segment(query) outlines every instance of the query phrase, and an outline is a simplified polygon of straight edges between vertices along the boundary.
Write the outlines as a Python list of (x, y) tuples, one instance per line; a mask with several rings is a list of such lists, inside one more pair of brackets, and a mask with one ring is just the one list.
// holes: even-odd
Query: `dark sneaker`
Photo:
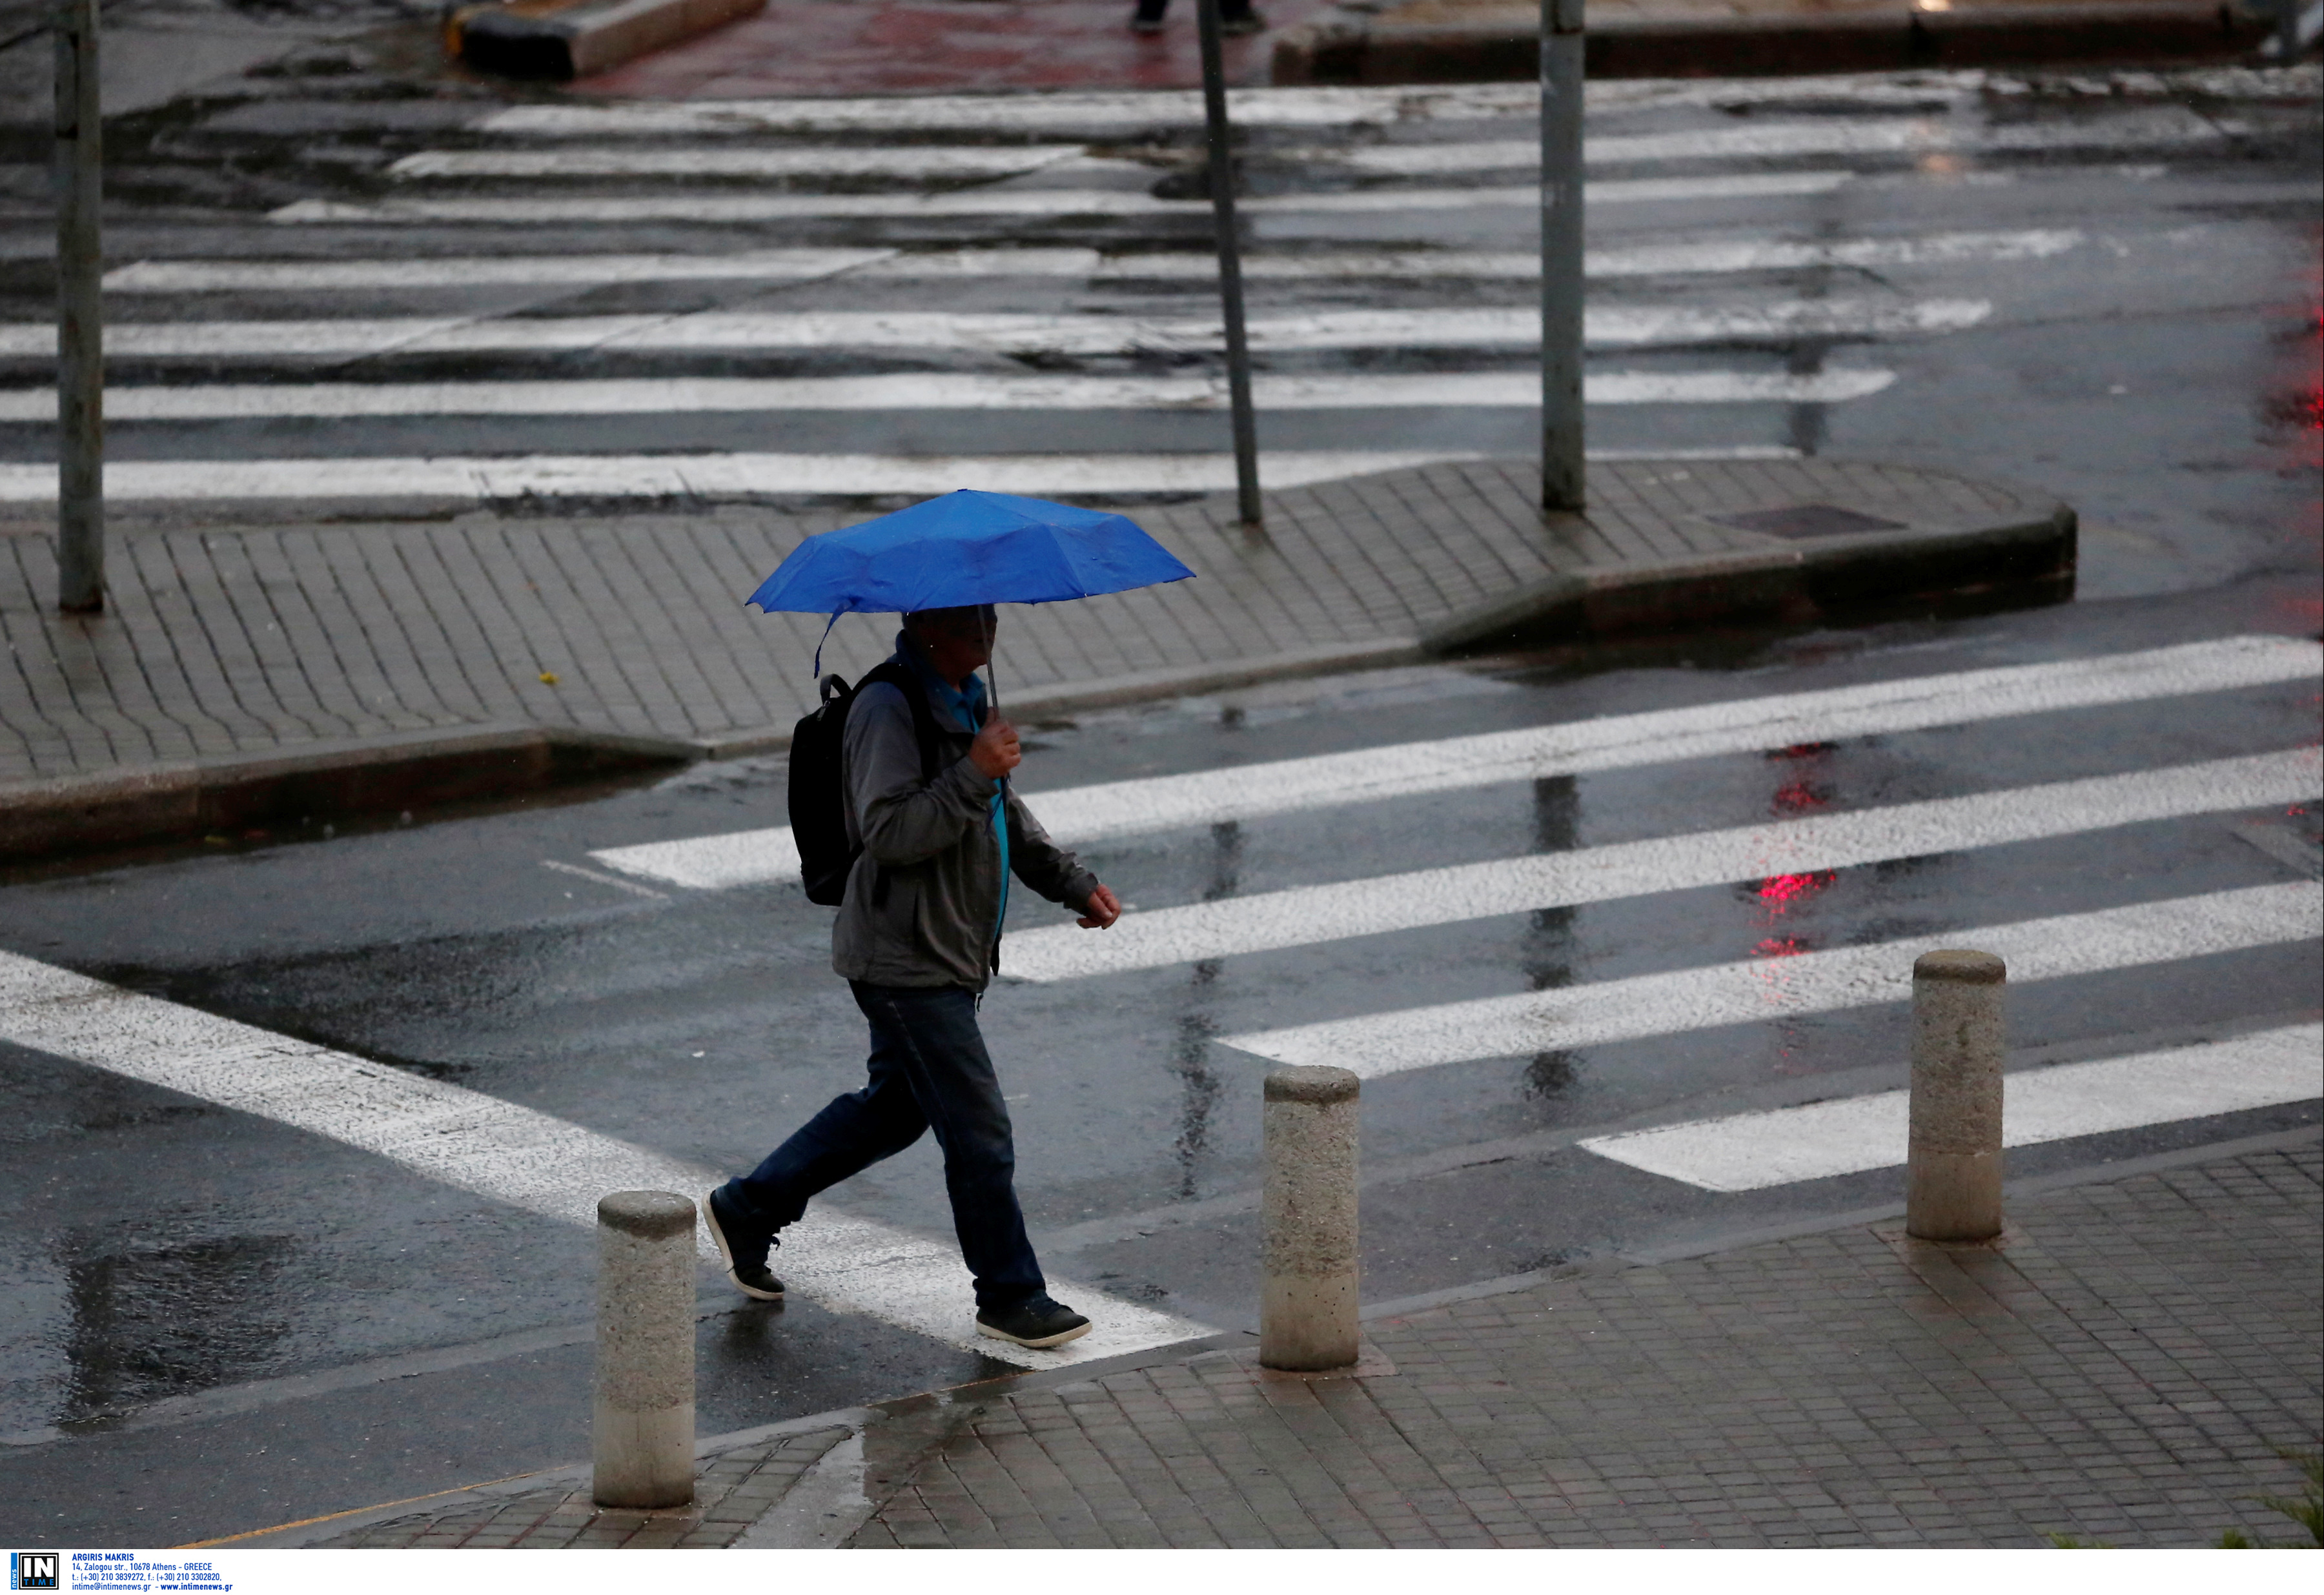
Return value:
[(1009, 1308), (980, 1308), (975, 1318), (981, 1334), (1034, 1349), (1050, 1349), (1075, 1339), (1089, 1332), (1090, 1320), (1042, 1294)]
[(1139, 0), (1130, 25), (1131, 32), (1141, 34), (1158, 34), (1165, 30), (1165, 14), (1167, 0)]
[(725, 1206), (722, 1190), (713, 1190), (700, 1203), (706, 1224), (733, 1283), (745, 1295), (760, 1300), (781, 1301), (785, 1292), (781, 1282), (765, 1265), (766, 1249), (776, 1242), (773, 1235), (760, 1235), (744, 1225)]
[(1269, 26), (1265, 17), (1254, 10), (1247, 8), (1241, 11), (1223, 14), (1221, 20), (1221, 32), (1223, 36), (1247, 36), (1263, 32)]

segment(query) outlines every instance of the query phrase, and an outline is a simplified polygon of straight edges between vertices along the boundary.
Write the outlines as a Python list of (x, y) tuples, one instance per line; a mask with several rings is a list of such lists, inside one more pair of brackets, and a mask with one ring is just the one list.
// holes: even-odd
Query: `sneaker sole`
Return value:
[(731, 1249), (708, 1195), (699, 1204), (704, 1222), (724, 1267), (728, 1279), (742, 1293), (755, 1299), (768, 1301), (781, 1301), (784, 1294), (779, 1290), (771, 1293), (758, 1289), (742, 1282), (736, 1275)]
[(1089, 1333), (1092, 1324), (1086, 1322), (1074, 1328), (1054, 1335), (1035, 1339), (1021, 1338), (980, 1322), (977, 1326), (980, 1334), (1030, 1349), (1052, 1349)]

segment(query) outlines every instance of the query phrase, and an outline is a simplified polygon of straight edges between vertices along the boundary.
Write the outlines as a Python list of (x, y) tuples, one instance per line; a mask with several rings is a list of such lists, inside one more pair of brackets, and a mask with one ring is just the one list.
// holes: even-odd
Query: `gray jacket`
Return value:
[[(938, 715), (938, 772), (925, 784), (910, 708), (898, 687), (881, 681), (860, 693), (850, 707), (843, 739), (842, 777), (848, 795), (848, 838), (863, 849), (850, 874), (834, 933), (833, 968), (848, 980), (899, 987), (959, 986), (980, 991), (988, 984), (997, 954), (996, 917), (1000, 906), (1000, 850), (990, 825), (992, 783), (966, 758), (973, 734), (947, 729)], [(1053, 843), (1011, 788), (1006, 802), (1010, 868), (1017, 879), (1047, 899), (1081, 910), (1097, 879)]]

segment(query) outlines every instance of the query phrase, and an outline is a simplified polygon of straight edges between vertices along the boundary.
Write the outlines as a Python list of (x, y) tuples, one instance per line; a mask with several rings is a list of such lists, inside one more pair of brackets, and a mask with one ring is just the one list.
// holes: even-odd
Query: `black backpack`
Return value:
[(938, 733), (932, 713), (910, 668), (891, 659), (866, 674), (853, 688), (836, 673), (825, 676), (819, 685), (820, 705), (796, 723), (788, 756), (788, 810), (794, 839), (800, 856), (802, 879), (809, 901), (833, 907), (843, 903), (846, 883), (861, 848), (849, 843), (845, 816), (848, 798), (843, 780), (843, 739), (847, 715), (857, 695), (876, 682), (889, 682), (900, 689), (912, 714), (924, 783), (935, 779), (938, 767)]

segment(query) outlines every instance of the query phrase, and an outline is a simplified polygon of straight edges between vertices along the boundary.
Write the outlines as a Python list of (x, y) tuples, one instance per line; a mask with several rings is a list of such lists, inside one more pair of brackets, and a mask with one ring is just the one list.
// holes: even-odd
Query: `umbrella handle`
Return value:
[[(1002, 714), (997, 688), (997, 668), (989, 657), (986, 668), (986, 679), (991, 717), (997, 718)], [(1005, 775), (998, 780), (1005, 797), (1009, 784), (1009, 778)]]

